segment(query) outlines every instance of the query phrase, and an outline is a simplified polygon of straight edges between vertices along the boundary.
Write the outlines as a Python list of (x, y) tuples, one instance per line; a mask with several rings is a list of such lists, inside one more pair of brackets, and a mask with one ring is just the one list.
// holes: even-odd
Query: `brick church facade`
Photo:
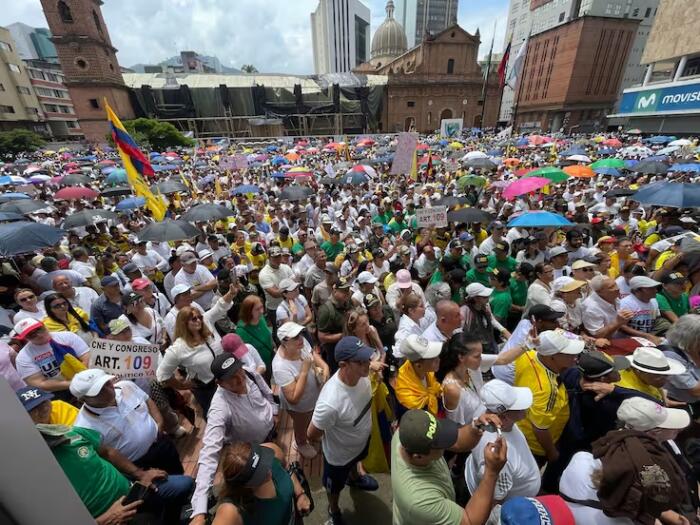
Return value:
[(116, 56), (117, 49), (113, 47), (101, 11), (102, 0), (40, 0), (45, 14), (65, 77), (65, 82), (70, 93), (79, 122), (87, 140), (93, 142), (104, 142), (109, 129), (103, 102), (105, 97), (119, 117), (123, 120), (135, 118), (130, 100), (128, 88), (125, 86)]

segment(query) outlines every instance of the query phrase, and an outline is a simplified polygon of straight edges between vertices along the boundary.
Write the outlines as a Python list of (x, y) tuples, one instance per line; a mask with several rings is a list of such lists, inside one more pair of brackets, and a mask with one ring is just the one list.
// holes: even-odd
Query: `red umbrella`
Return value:
[(423, 144), (421, 143), (416, 146), (416, 150), (420, 150), (418, 151), (424, 150), (428, 150), (429, 148), (430, 147), (426, 144)]
[(68, 200), (91, 199), (95, 198), (99, 196), (99, 192), (96, 191), (90, 188), (82, 187), (67, 187), (60, 190), (54, 195), (54, 199), (59, 200)]
[(619, 148), (622, 146), (622, 142), (616, 138), (610, 138), (603, 141), (602, 144), (615, 148)]
[(77, 162), (69, 162), (65, 164), (64, 164), (63, 168), (66, 169), (68, 169), (79, 168), (79, 164), (78, 166)]
[(515, 174), (518, 177), (522, 177), (531, 171), (533, 171), (534, 168), (523, 168), (516, 171)]

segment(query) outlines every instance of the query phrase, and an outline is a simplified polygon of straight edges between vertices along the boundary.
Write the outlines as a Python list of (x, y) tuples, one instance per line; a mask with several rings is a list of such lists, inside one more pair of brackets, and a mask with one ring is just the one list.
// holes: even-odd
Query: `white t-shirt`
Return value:
[(299, 295), (294, 301), (297, 310), (295, 318), (292, 318), (292, 314), (288, 303), (285, 299), (276, 307), (276, 316), (277, 324), (280, 325), (288, 321), (292, 321), (301, 324), (306, 317), (305, 309), (308, 305), (308, 301), (303, 295)]
[[(507, 456), (507, 462), (499, 474), (493, 498), (499, 502), (516, 496), (533, 497), (537, 495), (540, 489), (541, 477), (539, 469), (525, 437), (520, 429), (515, 424), (511, 431), (501, 433), (508, 445)], [(488, 443), (494, 443), (498, 437), (496, 433), (484, 432), (479, 442), (471, 452), (465, 465), (465, 478), (469, 491), (474, 494), (485, 471), (484, 450)]]
[(631, 290), (629, 285), (626, 279), (621, 275), (616, 278), (615, 281), (618, 286), (619, 290), (619, 294), (621, 299), (626, 297), (631, 294)]
[[(29, 342), (19, 352), (16, 359), (16, 368), (22, 379), (26, 379), (28, 377), (41, 372), (46, 379), (63, 379), (61, 375), (59, 365), (55, 359), (53, 351), (49, 344), (41, 345), (35, 345)], [(77, 335), (71, 332), (53, 332), (51, 335), (53, 340), (60, 344), (71, 347), (79, 357), (89, 351), (87, 344)]]
[(269, 310), (276, 310), (279, 305), (283, 301), (282, 297), (276, 298), (271, 296), (267, 291), (269, 288), (278, 287), (281, 281), (287, 278), (292, 279), (294, 278), (294, 274), (291, 268), (285, 264), (281, 264), (276, 270), (268, 264), (260, 271), (259, 278), (259, 284), (263, 289), (265, 297), (265, 307)]
[(296, 360), (292, 361), (281, 356), (279, 352), (274, 357), (272, 363), (272, 371), (275, 384), (279, 385), (280, 391), (281, 406), (295, 412), (309, 412), (313, 410), (319, 395), (320, 389), (316, 380), (313, 365), (309, 368), (305, 387), (299, 402), (293, 405), (288, 402), (285, 397), (282, 388), (291, 384), (300, 376), (303, 358), (311, 358), (311, 349), (305, 346), (302, 350), (302, 359)]
[(634, 317), (629, 321), (627, 326), (633, 329), (646, 333), (651, 333), (654, 327), (655, 319), (661, 314), (656, 299), (652, 299), (647, 303), (640, 301), (635, 295), (631, 294), (620, 300), (620, 310), (626, 309), (634, 312)]
[(46, 314), (43, 303), (37, 303), (38, 312), (32, 312), (25, 310), (19, 310), (15, 315), (13, 320), (14, 324), (16, 324), (23, 319), (30, 318), (41, 321), (46, 317)]
[(258, 372), (259, 366), (266, 370), (266, 366), (259, 354), (256, 348), (252, 345), (246, 344), (248, 351), (241, 359), (243, 363), (243, 367), (252, 372)]
[[(203, 265), (197, 264), (195, 271), (191, 274), (186, 272), (184, 268), (179, 271), (175, 277), (174, 281), (174, 285), (182, 284), (186, 284), (192, 287), (196, 287), (210, 282), (215, 279), (212, 273)], [(195, 300), (200, 306), (206, 310), (209, 309), (215, 297), (215, 294), (213, 290), (209, 290)]]
[(317, 401), (312, 418), (312, 422), (317, 429), (324, 431), (322, 443), (323, 454), (330, 465), (341, 466), (347, 465), (361, 453), (367, 444), (371, 431), (371, 410), (367, 407), (371, 404), (372, 394), (370, 380), (366, 377), (361, 378), (355, 387), (349, 386), (342, 382), (336, 372), (324, 386)]

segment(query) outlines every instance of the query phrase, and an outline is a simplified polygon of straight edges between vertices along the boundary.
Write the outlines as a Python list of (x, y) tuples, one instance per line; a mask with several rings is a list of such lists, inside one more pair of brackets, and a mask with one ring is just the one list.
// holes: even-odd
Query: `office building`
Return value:
[(641, 61), (646, 72), (639, 85), (625, 89), (617, 114), (610, 115), (611, 119), (624, 119), (627, 128), (637, 128), (646, 133), (683, 134), (697, 135), (700, 124), (700, 34), (697, 29), (698, 18), (689, 14), (697, 12), (697, 0), (661, 0)]
[(396, 0), (396, 12), (395, 17), (405, 30), (409, 49), (421, 43), (426, 33), (434, 35), (457, 23), (459, 0)]
[(348, 72), (370, 59), (370, 9), (358, 0), (320, 0), (317, 9), (310, 15), (315, 74), (320, 74)]
[(51, 32), (46, 28), (35, 28), (20, 22), (16, 22), (7, 26), (6, 27), (10, 32), (15, 43), (18, 56), (23, 60), (39, 60), (59, 63), (56, 49), (51, 39)]
[[(503, 49), (511, 41), (511, 48), (507, 67), (510, 72), (521, 45), (530, 36), (534, 36), (583, 16), (638, 20), (637, 32), (627, 55), (627, 61), (621, 79), (618, 101), (624, 88), (640, 83), (643, 78), (645, 69), (640, 64), (641, 56), (660, 0), (511, 0), (509, 10), (506, 34)], [(503, 91), (499, 122), (508, 123), (512, 119), (514, 106), (516, 102), (516, 91), (505, 85)], [(581, 42), (585, 46), (595, 46), (596, 42)]]
[(83, 136), (69, 91), (64, 82), (64, 76), (59, 64), (42, 60), (23, 60), (25, 67), (29, 75), (32, 86), (40, 105), (52, 137), (60, 139), (79, 139)]

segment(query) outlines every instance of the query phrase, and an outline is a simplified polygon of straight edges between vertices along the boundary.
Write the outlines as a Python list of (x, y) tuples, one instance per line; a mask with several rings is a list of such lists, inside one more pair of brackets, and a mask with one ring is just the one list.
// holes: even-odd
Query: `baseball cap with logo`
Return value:
[(74, 375), (70, 383), (69, 389), (72, 395), (79, 399), (87, 396), (92, 397), (98, 395), (106, 383), (110, 382), (115, 376), (108, 374), (102, 370), (93, 368), (81, 371)]
[(577, 355), (583, 352), (585, 346), (585, 342), (575, 334), (560, 329), (545, 331), (539, 334), (539, 338), (540, 342), (536, 349), (538, 354), (544, 356), (551, 356), (559, 354), (573, 355)]
[(32, 318), (26, 318), (21, 320), (14, 325), (14, 331), (18, 339), (24, 339), (31, 333), (39, 329), (44, 327), (43, 322)]
[(412, 362), (438, 357), (441, 352), (443, 344), (440, 342), (431, 342), (423, 336), (415, 334), (411, 334), (401, 342), (400, 351), (405, 358)]
[(655, 428), (672, 429), (682, 429), (687, 427), (690, 423), (690, 417), (687, 411), (681, 409), (667, 408), (651, 400), (638, 396), (625, 399), (620, 405), (617, 412), (617, 417), (621, 421), (629, 428), (640, 431), (646, 432)]
[(580, 355), (577, 364), (577, 368), (585, 378), (593, 379), (602, 377), (614, 371), (625, 370), (631, 366), (630, 362), (625, 357), (619, 356), (612, 357), (605, 353), (595, 350), (585, 352)]
[(351, 362), (368, 362), (376, 350), (366, 345), (358, 338), (354, 336), (345, 336), (337, 343), (334, 352), (335, 359), (338, 363), (342, 361)]
[(351, 283), (344, 277), (339, 277), (335, 284), (333, 285), (335, 289), (341, 290), (346, 290), (351, 288)]
[(366, 294), (363, 299), (364, 305), (366, 308), (370, 308), (381, 302), (378, 296), (372, 293), (368, 294)]
[(574, 525), (576, 522), (568, 505), (562, 497), (557, 495), (543, 495), (535, 498), (519, 496), (513, 497), (504, 502), (501, 508), (500, 521), (501, 525)]
[(533, 401), (533, 395), (531, 389), (524, 387), (515, 387), (510, 385), (499, 379), (494, 379), (484, 384), (479, 393), (486, 409), (490, 412), (496, 414), (501, 414), (507, 411), (512, 411), (525, 410), (529, 409)]
[(678, 272), (674, 272), (667, 275), (660, 280), (664, 284), (682, 284), (688, 281), (686, 276)]
[(210, 369), (216, 380), (223, 380), (230, 377), (243, 367), (243, 362), (227, 352), (224, 352), (214, 357), (210, 366)]
[(240, 485), (252, 488), (258, 487), (266, 481), (271, 470), (274, 458), (274, 451), (270, 448), (259, 445), (251, 445), (251, 451), (249, 456), (246, 461), (245, 465), (234, 477), (226, 478), (226, 482), (235, 485)]
[(234, 333), (228, 333), (221, 338), (221, 342), (224, 352), (231, 354), (238, 359), (242, 359), (248, 352), (248, 348), (245, 342), (240, 337), (240, 336)]
[(645, 276), (635, 276), (630, 279), (629, 284), (631, 290), (635, 290), (641, 288), (654, 288), (662, 284), (660, 282)]
[(285, 278), (280, 281), (279, 285), (279, 289), (284, 292), (290, 292), (296, 290), (300, 286), (298, 282), (293, 279)]
[(487, 266), (489, 261), (488, 260), (488, 256), (482, 254), (475, 257), (474, 258), (474, 262), (475, 266), (479, 267), (480, 266)]
[(51, 393), (39, 388), (30, 386), (26, 386), (16, 391), (16, 393), (23, 405), (27, 413), (37, 407), (45, 401), (53, 399), (55, 396)]
[(113, 335), (117, 335), (121, 333), (125, 330), (130, 328), (130, 323), (121, 315), (119, 318), (111, 320), (108, 324), (109, 332)]
[(459, 425), (448, 419), (437, 419), (427, 411), (414, 409), (406, 412), (400, 420), (399, 433), (399, 439), (401, 444), (409, 454), (428, 454), (432, 450), (442, 450), (450, 448), (457, 442)]
[(494, 250), (505, 251), (509, 249), (508, 243), (504, 241), (500, 241), (494, 244)]
[(133, 290), (142, 290), (150, 287), (151, 286), (151, 282), (149, 279), (145, 278), (138, 278), (134, 280), (133, 280), (131, 284)]
[(274, 246), (269, 249), (269, 257), (277, 257), (282, 255), (282, 251), (280, 247), (276, 246)]

